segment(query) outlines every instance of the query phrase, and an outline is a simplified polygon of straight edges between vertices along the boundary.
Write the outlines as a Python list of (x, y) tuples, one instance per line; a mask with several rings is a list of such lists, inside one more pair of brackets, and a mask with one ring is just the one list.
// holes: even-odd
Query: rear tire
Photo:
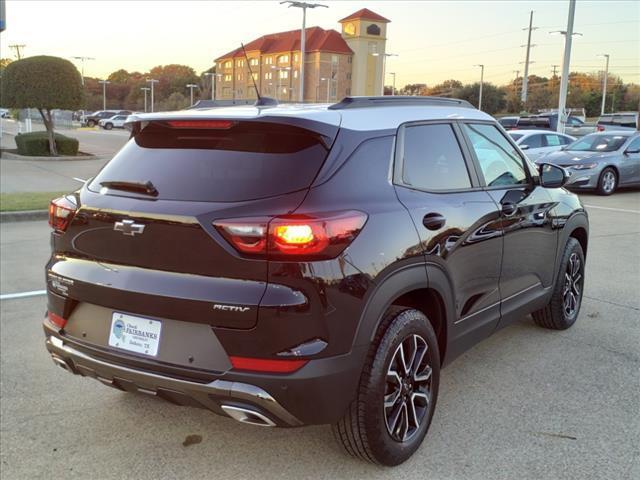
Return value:
[(87, 122), (87, 126), (90, 127), (94, 127), (96, 124), (97, 123), (93, 120), (88, 120)]
[(607, 167), (602, 171), (600, 176), (598, 180), (598, 185), (597, 192), (601, 195), (610, 195), (614, 193), (617, 188), (618, 184), (618, 177), (615, 170), (611, 167)]
[(565, 330), (572, 326), (577, 319), (580, 309), (583, 294), (585, 261), (581, 244), (574, 238), (569, 238), (565, 247), (551, 300), (548, 305), (532, 314), (535, 323), (544, 328), (558, 330)]
[(111, 130), (113, 127), (114, 126), (110, 123), (106, 123), (108, 124), (105, 124), (104, 128), (107, 130)]
[(440, 362), (437, 338), (428, 319), (422, 312), (412, 309), (393, 308), (387, 312), (372, 344), (363, 369), (357, 395), (339, 422), (333, 426), (334, 436), (348, 454), (370, 462), (390, 466), (398, 465), (408, 459), (421, 445), (431, 422), (437, 400), (439, 382)]

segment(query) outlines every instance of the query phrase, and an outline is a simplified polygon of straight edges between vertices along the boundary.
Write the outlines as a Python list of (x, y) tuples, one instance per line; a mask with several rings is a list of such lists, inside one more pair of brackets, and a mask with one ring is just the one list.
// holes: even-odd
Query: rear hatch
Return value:
[(132, 139), (77, 195), (78, 210), (66, 231), (53, 233), (53, 255), (48, 266), (49, 306), (67, 318), (74, 305), (85, 302), (129, 314), (172, 319), (229, 328), (251, 328), (256, 324), (258, 306), (266, 288), (267, 264), (266, 260), (242, 258), (211, 224), (216, 219), (278, 215), (295, 211), (324, 162), (338, 128), (327, 129), (327, 124), (318, 124), (319, 134), (310, 121), (303, 128), (272, 121), (217, 120), (179, 121), (162, 120), (140, 123), (135, 126)]

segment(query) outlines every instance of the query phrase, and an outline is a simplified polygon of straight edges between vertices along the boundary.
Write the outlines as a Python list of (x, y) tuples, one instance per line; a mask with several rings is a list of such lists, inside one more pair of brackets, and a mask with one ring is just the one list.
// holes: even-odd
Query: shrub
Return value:
[[(30, 133), (16, 135), (15, 140), (19, 154), (30, 156), (50, 156), (49, 141), (49, 137), (47, 131), (39, 131)], [(79, 143), (77, 139), (68, 137), (57, 133), (55, 135), (55, 142), (58, 154), (63, 155), (74, 156), (78, 154)]]

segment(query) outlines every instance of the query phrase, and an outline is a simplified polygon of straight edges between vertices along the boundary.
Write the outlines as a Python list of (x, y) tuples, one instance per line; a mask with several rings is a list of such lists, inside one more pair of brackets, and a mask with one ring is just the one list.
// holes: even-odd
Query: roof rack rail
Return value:
[(330, 105), (327, 109), (336, 110), (340, 110), (356, 108), (364, 108), (390, 106), (455, 106), (467, 108), (475, 108), (467, 101), (458, 99), (432, 96), (375, 96), (371, 97), (359, 96), (349, 96), (344, 98), (338, 103)]

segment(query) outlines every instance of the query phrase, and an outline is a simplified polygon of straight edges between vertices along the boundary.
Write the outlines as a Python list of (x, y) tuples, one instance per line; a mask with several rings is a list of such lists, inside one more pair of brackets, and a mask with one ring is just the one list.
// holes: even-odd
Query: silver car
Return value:
[(568, 145), (559, 151), (548, 154), (537, 159), (535, 163), (551, 163), (567, 168), (570, 176), (565, 188), (579, 190), (594, 190), (603, 195), (610, 195), (620, 186), (640, 186), (640, 132), (620, 131), (596, 133), (585, 136)]
[(512, 130), (507, 132), (511, 137), (530, 160), (535, 162), (541, 157), (549, 153), (560, 150), (565, 146), (570, 144), (575, 141), (575, 137), (555, 132), (547, 132), (539, 130)]

